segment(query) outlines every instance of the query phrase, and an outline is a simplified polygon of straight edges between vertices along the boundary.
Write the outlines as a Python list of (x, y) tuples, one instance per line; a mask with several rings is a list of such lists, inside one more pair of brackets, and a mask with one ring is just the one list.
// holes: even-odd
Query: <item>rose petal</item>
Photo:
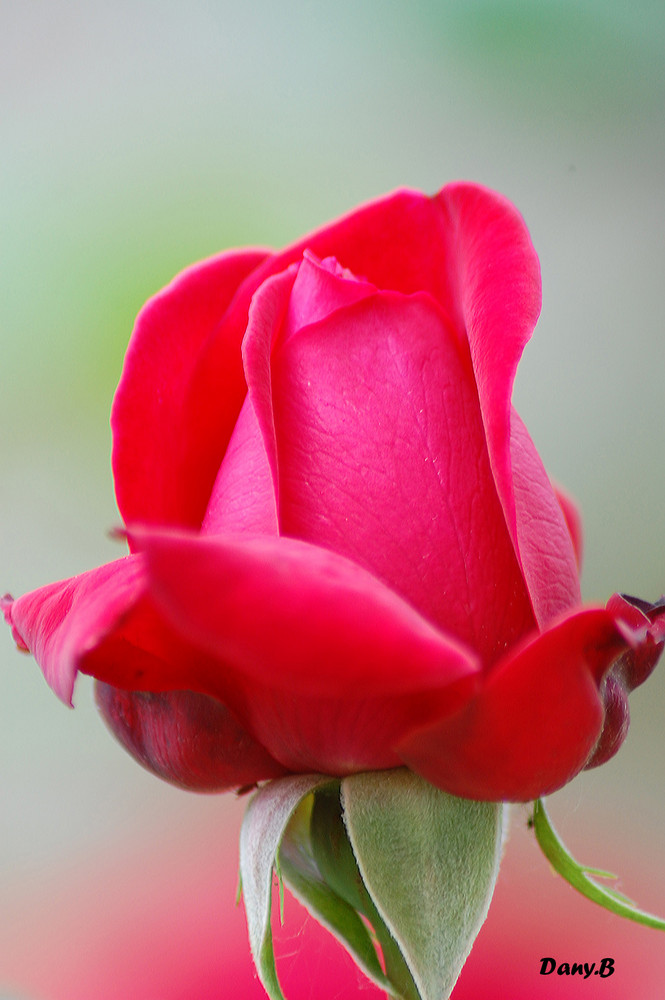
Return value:
[(557, 500), (561, 508), (568, 531), (570, 535), (575, 555), (578, 571), (581, 569), (584, 551), (584, 536), (581, 512), (572, 496), (562, 487), (557, 483), (552, 483)]
[(331, 256), (320, 262), (311, 251), (306, 250), (300, 263), (290, 296), (281, 339), (285, 340), (306, 325), (310, 325), (329, 316), (337, 310), (353, 304), (375, 293), (377, 289), (373, 284), (355, 277), (348, 269), (344, 268)]
[[(209, 448), (210, 438), (224, 429), (228, 440), (245, 394), (237, 337), (227, 336), (223, 316), (239, 284), (267, 256), (264, 250), (244, 250), (225, 253), (187, 269), (140, 311), (112, 409), (113, 468), (118, 506), (125, 520), (200, 526), (214, 477), (209, 478), (205, 469), (198, 471), (191, 452)], [(216, 340), (216, 368), (207, 374), (215, 381), (214, 391), (204, 399), (190, 387), (197, 365), (210, 337)], [(213, 453), (216, 457), (215, 473), (222, 456), (213, 440)], [(212, 406), (214, 413), (211, 426), (205, 419)]]
[[(33, 653), (51, 687), (61, 699), (70, 705), (77, 672), (81, 670), (117, 686), (103, 685), (100, 703), (107, 722), (124, 746), (145, 766), (166, 779), (187, 787), (205, 790), (236, 787), (284, 774), (284, 769), (241, 726), (222, 703), (206, 695), (176, 690), (186, 685), (198, 690), (212, 688), (218, 696), (223, 687), (219, 666), (182, 641), (156, 613), (145, 596), (143, 558), (131, 556), (79, 576), (36, 590), (11, 603), (5, 600), (2, 607), (18, 642)], [(118, 686), (151, 691), (118, 690)]]
[[(579, 586), (571, 544), (564, 536), (563, 514), (551, 497), (551, 487), (533, 447), (510, 405), (514, 375), (525, 344), (529, 340), (541, 307), (540, 267), (527, 230), (519, 213), (505, 198), (474, 185), (462, 184), (445, 187), (438, 197), (447, 219), (449, 238), (447, 258), (455, 302), (451, 315), (468, 337), (486, 433), (491, 465), (508, 526), (531, 594), (535, 616), (541, 628), (579, 601)], [(525, 465), (521, 478), (520, 465)]]
[(615, 623), (614, 616), (604, 609), (587, 609), (571, 616), (512, 652), (496, 665), (477, 694), (456, 715), (410, 734), (397, 748), (404, 763), (432, 783), (456, 795), (478, 799), (525, 801), (554, 791), (573, 778), (585, 764), (601, 732), (604, 715), (599, 688), (608, 668), (628, 644)]
[(215, 699), (192, 691), (152, 692), (125, 691), (100, 682), (96, 686), (96, 700), (104, 719), (115, 736), (139, 763), (162, 778), (188, 790), (205, 791), (222, 791), (285, 775), (285, 769), (272, 759), (265, 749), (245, 732), (224, 705)]
[(241, 410), (213, 487), (201, 528), (202, 533), (207, 534), (230, 532), (251, 532), (257, 534), (278, 534), (276, 486), (253, 401), (247, 396)]
[(662, 653), (665, 643), (665, 601), (654, 604), (615, 593), (608, 603), (607, 608), (619, 622), (628, 626), (631, 644), (618, 658), (603, 680), (600, 692), (605, 711), (603, 727), (593, 753), (585, 765), (585, 769), (597, 767), (609, 760), (619, 749), (628, 731), (630, 716), (628, 697), (629, 693), (644, 682), (653, 671)]
[[(416, 191), (399, 191), (368, 204), (306, 236), (279, 253), (270, 255), (244, 279), (226, 312), (218, 310), (219, 324), (197, 351), (194, 344), (185, 365), (186, 378), (179, 379), (175, 407), (166, 406), (170, 429), (177, 423), (180, 446), (169, 466), (167, 494), (178, 497), (160, 506), (161, 517), (153, 516), (153, 504), (136, 503), (131, 513), (123, 498), (121, 510), (126, 519), (196, 526), (200, 525), (243, 399), (239, 355), (252, 298), (263, 282), (301, 260), (307, 248), (320, 258), (336, 255), (342, 266), (380, 286), (411, 292), (426, 288), (443, 302), (447, 300), (447, 278), (441, 264), (441, 215), (437, 202)], [(129, 451), (133, 447), (132, 394), (136, 400), (137, 414), (142, 408), (150, 411), (153, 404), (140, 398), (143, 391), (158, 384), (148, 379), (142, 388), (140, 378), (130, 379), (122, 390), (114, 423), (115, 435), (122, 434)], [(117, 467), (124, 480), (137, 473), (137, 484), (144, 483), (141, 470), (137, 468), (144, 445), (136, 449), (137, 464), (128, 463), (128, 469)], [(161, 451), (171, 445), (159, 434), (160, 449), (146, 441), (147, 453), (160, 455), (157, 464), (163, 462)], [(187, 310), (196, 306), (188, 302), (176, 325), (190, 328)], [(155, 312), (155, 335), (159, 335), (160, 312)], [(138, 484), (131, 494), (140, 502), (142, 491)], [(125, 416), (130, 418), (125, 432)]]
[[(237, 355), (245, 330), (251, 297), (266, 279), (300, 260), (306, 248), (321, 258), (334, 255), (346, 269), (380, 287), (406, 292), (430, 291), (448, 315), (454, 314), (464, 320), (455, 335), (465, 337), (465, 313), (477, 311), (460, 305), (458, 289), (471, 286), (460, 269), (460, 260), (478, 269), (477, 282), (495, 270), (501, 271), (492, 285), (502, 293), (492, 300), (492, 309), (504, 298), (499, 315), (484, 315), (480, 334), (491, 333), (485, 349), (491, 355), (507, 336), (519, 343), (539, 295), (537, 261), (521, 219), (506, 199), (476, 185), (456, 184), (443, 189), (434, 199), (415, 191), (401, 190), (368, 204), (310, 234), (279, 253), (266, 256), (262, 251), (225, 254), (189, 269), (144, 308), (140, 316), (113, 410), (114, 462), (119, 507), (125, 519), (196, 526), (200, 524), (245, 392)], [(514, 370), (514, 364), (502, 365), (499, 381)], [(510, 385), (505, 384), (497, 395), (510, 397)], [(484, 219), (492, 233), (483, 239)], [(513, 515), (508, 494), (508, 514)]]
[(72, 578), (29, 592), (5, 608), (5, 615), (17, 639), (35, 656), (49, 685), (60, 699), (71, 706), (74, 685), (81, 657), (96, 645), (111, 625), (131, 607), (143, 590), (143, 567), (141, 558), (128, 556)]
[(237, 674), (234, 692), (228, 699), (246, 729), (255, 736), (285, 768), (300, 773), (323, 773), (336, 776), (401, 766), (402, 762), (395, 749), (400, 740), (417, 724), (424, 724), (453, 713), (471, 696), (478, 678), (468, 675), (450, 683), (443, 680), (440, 687), (385, 695), (378, 686), (371, 695), (358, 694), (353, 683), (349, 681), (341, 694), (334, 698), (300, 693), (296, 698), (291, 691), (281, 686), (267, 682), (249, 684), (247, 679)]
[[(320, 259), (332, 257), (359, 279), (365, 280), (382, 289), (391, 289), (408, 294), (427, 290), (445, 307), (451, 300), (450, 276), (444, 258), (447, 245), (446, 229), (449, 223), (441, 207), (441, 197), (448, 189), (444, 188), (442, 194), (432, 198), (418, 191), (401, 189), (360, 206), (350, 213), (330, 222), (269, 257), (245, 280), (233, 305), (233, 321), (243, 323), (251, 297), (263, 281), (301, 259), (307, 249)], [(509, 205), (499, 196), (470, 184), (470, 190), (483, 190), (487, 197)]]
[(530, 338), (540, 310), (541, 295), (539, 262), (523, 220), (512, 204), (499, 195), (476, 185), (462, 183), (446, 186), (436, 197), (442, 213), (445, 238), (445, 266), (449, 277), (451, 317), (457, 328), (464, 331), (468, 340), (478, 389), (493, 470), (511, 534), (516, 539), (516, 518), (510, 459), (510, 402), (515, 372), (524, 347)]
[[(471, 368), (430, 296), (405, 296), (381, 292), (344, 308), (275, 346), (272, 368), (273, 405), (280, 476), (280, 531), (341, 553), (363, 566), (412, 603), (423, 615), (479, 652), (484, 662), (491, 662), (534, 624), (529, 600), (508, 532), (487, 456), (485, 437)], [(251, 392), (254, 372), (246, 370)]]
[(564, 512), (526, 428), (516, 412), (512, 409), (511, 430), (511, 460), (516, 517), (517, 542), (520, 560), (538, 625), (542, 629), (581, 601), (578, 565), (572, 537), (564, 516)]
[(438, 688), (478, 673), (475, 657), (457, 641), (440, 634), (404, 601), (359, 566), (337, 554), (291, 538), (262, 536), (203, 536), (147, 529), (132, 529), (132, 536), (147, 558), (150, 594), (157, 608), (178, 632), (215, 659), (255, 680), (277, 685), (299, 696), (311, 694), (344, 698), (349, 684), (358, 696), (384, 695)]
[(192, 656), (214, 661), (219, 693), (245, 727), (281, 764), (291, 770), (341, 774), (399, 765), (393, 745), (414, 725), (454, 711), (476, 688), (479, 667), (471, 654), (447, 637), (437, 633), (409, 607), (360, 568), (333, 554), (291, 539), (193, 536), (149, 530), (135, 532), (135, 540), (147, 556), (153, 598), (173, 628), (194, 648)]

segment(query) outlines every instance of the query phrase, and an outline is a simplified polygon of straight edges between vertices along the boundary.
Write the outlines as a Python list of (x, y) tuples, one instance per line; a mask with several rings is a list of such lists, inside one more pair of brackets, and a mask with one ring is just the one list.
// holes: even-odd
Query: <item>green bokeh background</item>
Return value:
[[(449, 180), (465, 177), (501, 190), (522, 210), (542, 261), (543, 315), (519, 372), (515, 399), (551, 474), (580, 500), (586, 527), (585, 598), (595, 602), (620, 589), (654, 600), (665, 588), (665, 464), (663, 460), (663, 273), (665, 262), (665, 7), (656, 2), (496, 0), (285, 2), (75, 2), (0, 3), (0, 587), (16, 594), (115, 557), (121, 550), (104, 533), (118, 522), (110, 477), (108, 413), (134, 317), (144, 301), (187, 263), (234, 244), (281, 245), (362, 201), (404, 184), (432, 192)], [(47, 892), (50, 874), (138, 832), (201, 817), (210, 822), (237, 822), (238, 810), (225, 800), (187, 797), (144, 774), (113, 742), (96, 717), (87, 678), (78, 683), (76, 712), (68, 712), (50, 693), (33, 661), (16, 654), (7, 632), (0, 639), (0, 898), (19, 900), (27, 889)], [(633, 727), (620, 757), (597, 773), (583, 776), (551, 804), (572, 843), (592, 817), (603, 836), (594, 862), (636, 851), (654, 871), (652, 907), (665, 911), (664, 672), (632, 699)], [(0, 934), (0, 990), (5, 970)]]

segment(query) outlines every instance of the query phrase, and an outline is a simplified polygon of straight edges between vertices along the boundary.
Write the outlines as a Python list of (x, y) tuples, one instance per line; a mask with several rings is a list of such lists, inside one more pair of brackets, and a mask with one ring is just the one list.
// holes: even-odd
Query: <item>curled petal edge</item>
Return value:
[(355, 696), (385, 694), (435, 689), (479, 674), (479, 665), (473, 652), (435, 628), (397, 594), (351, 560), (308, 543), (288, 537), (221, 535), (204, 537), (183, 532), (133, 528), (129, 531), (136, 547), (145, 554), (151, 598), (169, 623), (208, 655), (251, 678), (307, 695), (342, 696), (347, 684), (352, 685)]
[(437, 786), (458, 796), (486, 800), (527, 801), (561, 788), (585, 766), (601, 735), (605, 714), (601, 693), (602, 681), (618, 657), (631, 646), (639, 647), (640, 637), (604, 608), (587, 608), (569, 616), (514, 649), (496, 664), (477, 693), (455, 715), (413, 731), (395, 748), (406, 765)]

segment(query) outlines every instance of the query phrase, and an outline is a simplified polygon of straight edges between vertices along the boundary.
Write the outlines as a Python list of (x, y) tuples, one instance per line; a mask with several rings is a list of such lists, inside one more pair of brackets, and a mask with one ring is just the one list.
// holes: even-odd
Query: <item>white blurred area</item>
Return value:
[[(105, 533), (118, 522), (109, 467), (108, 413), (134, 317), (144, 300), (184, 265), (224, 247), (247, 243), (279, 245), (382, 192), (404, 185), (432, 191), (454, 178), (477, 180), (510, 196), (526, 218), (543, 268), (543, 313), (518, 375), (515, 401), (550, 471), (581, 503), (586, 531), (584, 597), (603, 602), (617, 589), (654, 601), (665, 589), (665, 464), (662, 457), (664, 343), (662, 297), (665, 256), (665, 14), (657, 4), (471, 2), (247, 2), (0, 2), (0, 589), (16, 594), (114, 558), (121, 549)], [(80, 679), (72, 713), (47, 688), (34, 661), (15, 652), (7, 629), (0, 639), (0, 900), (0, 994), (18, 900), (48, 896), (50, 879), (162, 830), (238, 825), (240, 811), (230, 799), (189, 797), (144, 773), (115, 745), (96, 716), (89, 680)], [(620, 867), (623, 854), (653, 870), (651, 908), (665, 912), (664, 776), (665, 665), (632, 699), (633, 723), (626, 745), (614, 762), (579, 779), (551, 802), (552, 813), (572, 847), (590, 824), (603, 835), (589, 864)]]

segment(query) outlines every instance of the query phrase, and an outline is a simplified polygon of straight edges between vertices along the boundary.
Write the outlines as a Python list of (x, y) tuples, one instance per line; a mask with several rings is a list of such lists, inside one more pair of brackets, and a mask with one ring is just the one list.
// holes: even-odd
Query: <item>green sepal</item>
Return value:
[(242, 823), (240, 838), (240, 879), (247, 920), (250, 945), (258, 975), (271, 1000), (285, 1000), (276, 974), (271, 927), (271, 914), (273, 875), (277, 854), (286, 828), (299, 803), (314, 789), (329, 782), (329, 778), (318, 775), (299, 775), (273, 781), (259, 789), (250, 801)]
[(305, 907), (344, 944), (364, 974), (397, 1000), (444, 1000), (449, 996), (485, 915), (497, 876), (502, 840), (503, 810), (501, 804), (470, 802), (443, 793), (404, 769), (353, 775), (341, 781), (320, 776), (300, 776), (276, 780), (260, 789), (251, 801), (241, 830), (241, 878), (251, 946), (258, 974), (271, 1000), (284, 1000), (275, 968), (270, 921), (274, 870)]
[[(280, 845), (279, 856), (282, 873), (289, 889), (308, 911), (344, 945), (366, 976), (392, 995), (396, 995), (393, 985), (383, 972), (373, 938), (357, 907), (346, 898), (349, 894), (344, 887), (344, 875), (324, 862), (320, 867), (321, 856), (327, 852), (319, 842), (315, 847), (313, 841), (327, 837), (320, 826), (321, 815), (316, 822), (317, 836), (312, 836), (312, 816), (321, 798), (327, 807), (329, 802), (339, 801), (339, 782), (334, 786), (327, 786), (304, 798), (294, 813)], [(339, 831), (333, 827), (330, 834), (335, 841)], [(357, 866), (353, 860), (353, 867), (358, 878)], [(330, 883), (325, 876), (332, 878)]]
[(344, 821), (365, 888), (392, 937), (393, 947), (408, 970), (420, 1000), (447, 1000), (487, 913), (498, 872), (502, 843), (504, 808), (501, 804), (459, 799), (436, 788), (405, 769), (353, 775), (341, 782)]
[(580, 893), (595, 903), (616, 914), (655, 929), (665, 930), (665, 920), (640, 909), (627, 897), (613, 888), (601, 885), (595, 879), (599, 877), (603, 878), (616, 879), (616, 875), (602, 870), (581, 865), (569, 852), (554, 829), (546, 809), (544, 799), (538, 799), (534, 804), (534, 810), (531, 822), (539, 845), (555, 871)]

